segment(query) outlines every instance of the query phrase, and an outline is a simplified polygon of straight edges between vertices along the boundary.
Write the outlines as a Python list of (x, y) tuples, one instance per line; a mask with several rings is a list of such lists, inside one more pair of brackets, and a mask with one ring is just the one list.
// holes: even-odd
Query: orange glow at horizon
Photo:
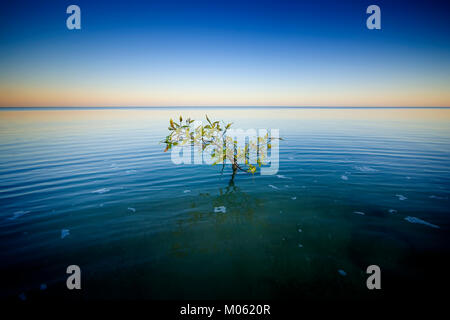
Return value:
[(450, 91), (437, 88), (438, 89), (394, 90), (368, 90), (364, 88), (356, 88), (350, 95), (347, 90), (323, 88), (323, 91), (317, 89), (313, 90), (293, 89), (285, 90), (253, 87), (249, 89), (234, 87), (224, 87), (222, 91), (215, 88), (200, 88), (190, 87), (178, 89), (167, 87), (160, 88), (153, 90), (142, 87), (131, 88), (103, 87), (96, 88), (80, 87), (79, 88), (24, 86), (0, 85), (0, 107), (64, 107), (68, 106), (85, 107), (168, 106), (312, 106), (387, 107), (405, 106), (418, 107), (450, 107)]

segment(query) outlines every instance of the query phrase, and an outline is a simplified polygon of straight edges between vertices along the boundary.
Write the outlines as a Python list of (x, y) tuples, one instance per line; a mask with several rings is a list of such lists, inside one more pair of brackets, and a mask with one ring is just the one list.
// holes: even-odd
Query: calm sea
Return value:
[[(381, 267), (383, 294), (394, 297), (398, 294), (425, 294), (422, 289), (433, 289), (437, 280), (448, 274), (450, 245), (450, 109), (278, 109), (170, 108), (172, 109), (12, 110), (0, 111), (0, 272), (2, 276), (0, 298), (38, 300), (52, 297), (94, 299), (126, 298), (177, 299), (255, 298), (371, 299), (374, 294), (366, 289), (366, 268), (373, 263)], [(166, 135), (169, 119), (180, 117), (203, 118), (206, 113), (210, 118), (233, 123), (233, 128), (278, 129), (284, 140), (280, 142), (279, 171), (276, 175), (264, 176), (239, 173), (230, 186), (230, 167), (221, 172), (220, 167), (204, 165), (174, 165), (160, 142)], [(68, 265), (79, 265), (82, 271), (82, 291), (75, 293), (65, 288)], [(226, 213), (214, 212), (215, 207), (226, 207)]]

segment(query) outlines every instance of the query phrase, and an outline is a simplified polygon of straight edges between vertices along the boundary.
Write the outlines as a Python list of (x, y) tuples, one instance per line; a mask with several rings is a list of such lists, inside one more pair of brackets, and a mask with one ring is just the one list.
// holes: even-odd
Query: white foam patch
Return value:
[(291, 177), (287, 177), (283, 175), (276, 175), (278, 178), (283, 179), (293, 179)]
[(93, 193), (102, 194), (110, 191), (110, 189), (108, 188), (103, 188), (99, 189), (91, 192)]
[(440, 227), (436, 225), (423, 220), (419, 218), (415, 217), (413, 217), (409, 216), (405, 218), (405, 220), (411, 223), (422, 224), (430, 227), (439, 229)]
[(21, 210), (21, 211), (14, 212), (12, 216), (7, 219), (9, 220), (14, 220), (30, 212), (30, 211)]
[(136, 212), (136, 209), (131, 207), (128, 207), (127, 210), (134, 212), (132, 213)]
[(292, 200), (296, 200), (298, 198), (294, 196), (295, 197), (291, 197)]
[(400, 194), (397, 194), (396, 197), (398, 197), (399, 200), (404, 201), (402, 200), (407, 200), (408, 198)]
[(397, 212), (398, 211), (394, 209), (390, 209), (387, 211), (391, 214), (396, 214)]
[(190, 193), (192, 191), (190, 190), (184, 190), (183, 193)]
[(302, 231), (301, 227), (300, 229), (299, 227), (298, 232), (301, 233)]
[(375, 169), (368, 166), (364, 166), (364, 165), (362, 166), (354, 166), (355, 169), (361, 172), (374, 172), (379, 171)]
[(133, 169), (129, 170), (126, 170), (126, 173), (129, 174), (133, 174), (137, 173), (137, 171)]
[(343, 176), (342, 174), (341, 179), (347, 181), (349, 179), (348, 176), (344, 175)]
[(220, 207), (215, 207), (214, 210), (215, 213), (226, 213), (226, 207), (224, 206), (218, 206)]
[(70, 235), (70, 230), (68, 229), (62, 229), (61, 232), (61, 239), (63, 239), (68, 236)]
[(279, 188), (275, 186), (270, 184), (271, 185), (267, 185), (270, 187), (276, 190), (281, 190)]
[(448, 199), (448, 197), (444, 197), (433, 195), (429, 196), (430, 199), (444, 200)]
[(360, 211), (354, 211), (355, 214), (364, 215), (365, 215), (365, 213)]

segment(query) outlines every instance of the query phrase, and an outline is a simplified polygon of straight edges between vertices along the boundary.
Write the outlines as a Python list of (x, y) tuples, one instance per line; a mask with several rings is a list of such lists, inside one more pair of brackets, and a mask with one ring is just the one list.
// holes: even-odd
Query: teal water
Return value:
[[(372, 264), (380, 265), (384, 295), (424, 293), (422, 289), (433, 289), (441, 271), (448, 270), (450, 211), (450, 109), (332, 109), (170, 109), (0, 111), (0, 272), (3, 276), (0, 298), (15, 299), (23, 292), (28, 300), (52, 298), (71, 299), (75, 294), (83, 299), (139, 298), (160, 299), (229, 299), (252, 298), (372, 299), (373, 294), (366, 289), (366, 267)], [(168, 119), (180, 116), (199, 118), (205, 115), (232, 123), (235, 128), (276, 128), (284, 139), (280, 144), (280, 167), (277, 175), (265, 176), (239, 173), (231, 186), (229, 167), (222, 174), (219, 167), (203, 165), (174, 165), (160, 142), (167, 134)], [(77, 293), (65, 289), (66, 268), (74, 263), (82, 269), (82, 290)], [(226, 213), (214, 213), (214, 207), (226, 206)], [(41, 283), (48, 289), (40, 290)]]

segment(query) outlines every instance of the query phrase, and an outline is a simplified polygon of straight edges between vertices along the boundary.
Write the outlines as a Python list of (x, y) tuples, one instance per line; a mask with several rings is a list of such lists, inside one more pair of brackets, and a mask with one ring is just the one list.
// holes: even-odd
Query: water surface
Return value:
[[(70, 298), (74, 295), (65, 288), (66, 268), (73, 263), (82, 268), (82, 298), (171, 299), (257, 298), (372, 299), (365, 285), (367, 265), (375, 264), (381, 267), (383, 274), (383, 295), (415, 294), (419, 289), (430, 288), (448, 267), (449, 248), (450, 144), (450, 109), (224, 109), (172, 109), (67, 110), (0, 110), (0, 272), (3, 277), (0, 298), (15, 299), (22, 293), (30, 300), (49, 297)], [(219, 167), (204, 165), (174, 165), (160, 141), (165, 137), (169, 118), (181, 115), (198, 119), (207, 114), (212, 118), (232, 122), (235, 128), (276, 128), (284, 139), (280, 144), (280, 167), (278, 175), (266, 176), (239, 173), (231, 186), (229, 168), (222, 174)], [(214, 212), (214, 207), (226, 206), (226, 213)], [(40, 290), (41, 284), (46, 284), (47, 290)]]

